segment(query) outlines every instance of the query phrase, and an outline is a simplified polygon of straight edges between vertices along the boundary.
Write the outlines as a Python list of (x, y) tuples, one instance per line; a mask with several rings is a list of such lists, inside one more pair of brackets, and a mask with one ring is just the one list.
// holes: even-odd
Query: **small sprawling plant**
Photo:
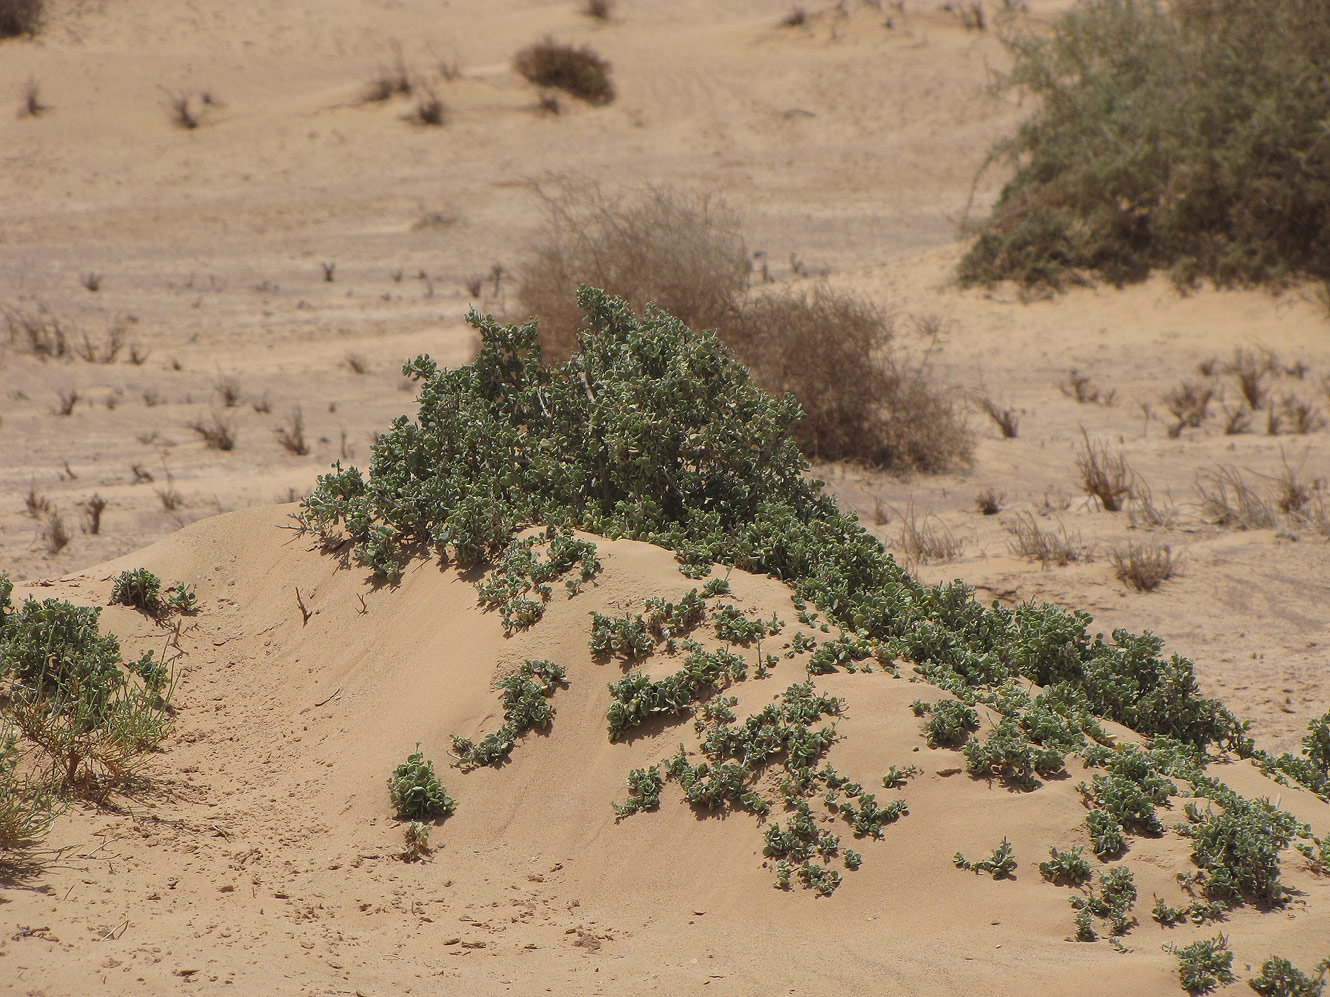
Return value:
[(425, 759), (417, 744), (417, 750), (395, 769), (388, 781), (388, 789), (391, 802), (400, 818), (433, 817), (444, 817), (453, 812), (456, 804), (435, 774), (432, 761)]
[(150, 613), (156, 613), (161, 607), (161, 579), (147, 569), (141, 568), (123, 571), (114, 579), (110, 603), (131, 606)]
[(1137, 895), (1133, 874), (1127, 866), (1119, 866), (1100, 874), (1098, 888), (1093, 884), (1089, 885), (1083, 895), (1073, 895), (1070, 901), (1077, 914), (1075, 918), (1079, 940), (1090, 941), (1095, 938), (1094, 919), (1098, 918), (1107, 925), (1114, 936), (1125, 934), (1136, 921), (1131, 914)]
[(962, 853), (956, 852), (953, 862), (960, 869), (973, 871), (977, 874), (987, 872), (995, 879), (1011, 877), (1017, 866), (1011, 844), (1005, 836), (988, 858), (975, 862), (966, 859)]
[(502, 692), (505, 722), (499, 730), (486, 735), (478, 744), (459, 735), (452, 738), (453, 750), (462, 765), (468, 768), (494, 764), (507, 760), (517, 741), (532, 729), (547, 730), (555, 713), (548, 701), (559, 684), (566, 684), (566, 673), (563, 667), (546, 660), (528, 660), (524, 661), (519, 670), (500, 679), (494, 686)]
[(1182, 988), (1192, 994), (1207, 993), (1219, 985), (1232, 983), (1235, 979), (1232, 969), (1233, 954), (1229, 947), (1227, 938), (1221, 934), (1213, 938), (1200, 940), (1185, 946), (1165, 945), (1166, 949), (1177, 956), (1179, 977)]
[(190, 614), (197, 610), (197, 598), (193, 585), (182, 583), (170, 586), (163, 592), (161, 579), (146, 568), (125, 570), (114, 578), (110, 604), (128, 605), (153, 615), (174, 612)]
[(1050, 859), (1039, 864), (1040, 874), (1048, 881), (1057, 884), (1060, 880), (1072, 885), (1077, 885), (1091, 876), (1091, 868), (1087, 860), (1082, 857), (1082, 850), (1078, 845), (1063, 852), (1055, 847), (1050, 849)]
[(552, 584), (562, 577), (575, 571), (575, 575), (564, 580), (564, 587), (570, 599), (601, 570), (594, 542), (575, 537), (571, 530), (558, 530), (551, 527), (539, 534), (513, 539), (498, 558), (494, 570), (478, 586), (478, 602), (489, 609), (498, 608), (506, 635), (527, 629), (541, 618), (552, 593)]
[(1330, 958), (1324, 959), (1315, 967), (1316, 976), (1309, 977), (1284, 957), (1272, 956), (1263, 962), (1259, 974), (1249, 980), (1250, 987), (1263, 997), (1321, 997), (1325, 989), (1327, 972), (1330, 968)]

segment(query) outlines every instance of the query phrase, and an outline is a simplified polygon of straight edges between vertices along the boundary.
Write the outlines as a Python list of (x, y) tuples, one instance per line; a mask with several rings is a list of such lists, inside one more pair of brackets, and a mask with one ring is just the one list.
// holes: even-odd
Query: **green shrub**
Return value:
[(1061, 851), (1055, 847), (1050, 849), (1050, 859), (1039, 864), (1040, 874), (1049, 881), (1056, 884), (1061, 879), (1074, 886), (1091, 876), (1090, 864), (1081, 855), (1082, 849), (1078, 846), (1066, 851)]
[(443, 817), (453, 812), (456, 804), (434, 773), (432, 761), (426, 760), (418, 749), (395, 769), (388, 781), (389, 796), (399, 818), (430, 817)]
[(1207, 993), (1218, 985), (1232, 983), (1235, 978), (1231, 970), (1233, 954), (1229, 949), (1227, 940), (1222, 934), (1210, 939), (1201, 939), (1189, 945), (1180, 947), (1165, 946), (1177, 956), (1179, 964), (1179, 977), (1181, 986), (1191, 994)]
[[(39, 833), (48, 826), (62, 798), (75, 791), (105, 795), (150, 751), (157, 747), (169, 732), (173, 683), (167, 670), (148, 651), (135, 661), (124, 662), (117, 638), (99, 633), (100, 607), (78, 607), (60, 599), (27, 600), (19, 611), (11, 605), (12, 582), (0, 571), (0, 782), (4, 791), (0, 811), (0, 838), (13, 841)], [(17, 775), (18, 752), (31, 753), (37, 763), (25, 778)]]
[(933, 704), (923, 704), (923, 712), (929, 713), (929, 719), (925, 723), (925, 733), (928, 744), (933, 747), (959, 747), (967, 741), (971, 732), (979, 728), (978, 712), (972, 707), (955, 699), (945, 699)]
[(1261, 3), (1184, 0), (1081, 0), (1056, 22), (1051, 35), (1019, 30), (1003, 39), (1015, 62), (1005, 83), (1038, 97), (1037, 113), (989, 156), (1016, 169), (959, 270), (962, 283), (989, 283), (1004, 279), (1057, 288), (1091, 273), (1115, 284), (1143, 279), (1151, 270), (1167, 270), (1181, 287), (1205, 277), (1221, 285), (1281, 283), (1291, 276), (1330, 278), (1330, 159), (1323, 154), (1323, 123), (1330, 115), (1330, 92), (1320, 81), (1330, 37), (1330, 23), (1321, 0), (1265, 0)]
[(610, 65), (588, 48), (576, 49), (548, 38), (521, 51), (515, 58), (514, 67), (525, 78), (538, 85), (560, 89), (595, 105), (607, 104), (615, 98), (615, 90), (610, 78)]
[(1272, 956), (1262, 963), (1260, 974), (1249, 981), (1250, 987), (1263, 997), (1320, 997), (1324, 993), (1326, 972), (1330, 959), (1324, 960), (1317, 966), (1317, 977), (1311, 978), (1296, 967), (1286, 958)]
[[(1131, 912), (1137, 897), (1133, 874), (1127, 866), (1121, 866), (1100, 874), (1097, 891), (1093, 884), (1089, 886), (1084, 896), (1072, 896), (1070, 903), (1078, 912), (1077, 924), (1079, 930), (1087, 914), (1104, 921), (1114, 936), (1125, 934), (1134, 922)], [(1089, 934), (1093, 936), (1093, 922), (1089, 921)]]
[(866, 299), (822, 286), (811, 292), (749, 294), (749, 260), (735, 219), (715, 202), (658, 189), (636, 198), (608, 199), (596, 188), (564, 183), (542, 192), (548, 209), (547, 232), (523, 270), (520, 294), (523, 307), (540, 320), (540, 340), (549, 359), (562, 359), (575, 349), (583, 318), (571, 299), (578, 284), (590, 284), (624, 298), (638, 311), (653, 303), (696, 329), (712, 329), (749, 367), (755, 381), (774, 396), (795, 395), (805, 415), (790, 430), (805, 452), (822, 460), (854, 459), (901, 471), (946, 471), (969, 463), (973, 440), (953, 404), (933, 386), (925, 371), (900, 364), (891, 350), (895, 332), (889, 319)]
[(1020, 677), (1045, 685), (1046, 699), (1191, 745), (1249, 746), (1243, 726), (1219, 702), (1199, 696), (1190, 661), (1161, 657), (1159, 638), (1115, 630), (1110, 641), (1089, 633), (1090, 616), (1042, 604), (1010, 610), (975, 603), (972, 590), (959, 583), (925, 588), (909, 576), (854, 517), (838, 511), (787, 434), (798, 409), (761, 393), (739, 361), (710, 333), (696, 333), (659, 311), (638, 318), (623, 302), (585, 288), (578, 295), (587, 317), (580, 352), (555, 367), (543, 366), (533, 325), (505, 327), (472, 314), (482, 344), (473, 364), (447, 371), (421, 356), (404, 367), (421, 385), (417, 418), (399, 418), (374, 446), (368, 479), (354, 466), (323, 475), (302, 506), (302, 522), (328, 539), (351, 535), (358, 560), (390, 579), (398, 578), (408, 551), (425, 550), (471, 565), (503, 553), (519, 529), (534, 524), (647, 541), (672, 549), (683, 564), (725, 564), (786, 580), (802, 606), (811, 601), (855, 637), (882, 645), (885, 658), (912, 661), (925, 679), (955, 691), (995, 685)]
[(114, 579), (110, 603), (131, 606), (150, 613), (156, 613), (161, 607), (161, 579), (147, 569), (141, 567), (136, 569), (123, 571)]
[(1280, 879), (1280, 852), (1287, 847), (1300, 826), (1295, 818), (1264, 800), (1251, 800), (1240, 796), (1221, 784), (1207, 778), (1197, 779), (1197, 793), (1211, 796), (1223, 809), (1201, 814), (1192, 807), (1188, 809), (1190, 823), (1177, 829), (1192, 839), (1192, 857), (1197, 866), (1206, 871), (1205, 892), (1208, 897), (1228, 902), (1250, 899), (1266, 905), (1278, 905), (1285, 899), (1285, 891)]

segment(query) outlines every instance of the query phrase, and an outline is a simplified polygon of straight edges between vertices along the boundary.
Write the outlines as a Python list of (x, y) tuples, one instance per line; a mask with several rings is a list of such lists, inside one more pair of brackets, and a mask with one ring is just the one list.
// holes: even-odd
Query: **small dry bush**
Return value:
[(1133, 491), (1128, 509), (1129, 521), (1133, 527), (1145, 527), (1170, 529), (1177, 523), (1177, 512), (1170, 500), (1156, 506), (1151, 490), (1143, 481), (1137, 480), (1134, 484)]
[(418, 124), (425, 126), (441, 127), (445, 122), (447, 113), (444, 105), (431, 88), (426, 87), (417, 103), (413, 119)]
[(1082, 555), (1078, 548), (1079, 536), (1074, 540), (1068, 535), (1064, 525), (1060, 524), (1057, 532), (1041, 529), (1033, 515), (1026, 513), (1017, 515), (1017, 519), (1006, 527), (1013, 537), (1008, 546), (1013, 555), (1039, 561), (1044, 568), (1050, 565), (1064, 566), (1081, 559)]
[(720, 334), (752, 371), (757, 382), (772, 394), (792, 393), (804, 407), (805, 417), (790, 430), (804, 451), (815, 460), (861, 460), (873, 466), (938, 473), (970, 463), (971, 438), (951, 403), (937, 392), (921, 372), (908, 369), (890, 357), (892, 330), (886, 318), (870, 303), (851, 294), (818, 287), (811, 295), (793, 291), (756, 297), (744, 304), (735, 317), (722, 324)]
[(577, 49), (546, 39), (519, 52), (514, 61), (515, 70), (532, 83), (561, 90), (595, 105), (607, 104), (615, 98), (615, 90), (610, 78), (610, 65), (588, 48)]
[(0, 39), (25, 35), (34, 36), (41, 26), (44, 12), (44, 0), (0, 0)]
[(575, 288), (583, 282), (624, 298), (638, 311), (651, 302), (695, 328), (718, 328), (746, 293), (749, 268), (747, 254), (734, 216), (706, 197), (691, 197), (664, 189), (652, 190), (640, 197), (609, 197), (594, 185), (553, 178), (535, 188), (546, 210), (546, 224), (534, 254), (522, 270), (519, 299), (523, 308), (540, 319), (540, 340), (546, 362), (564, 360), (576, 347), (583, 316), (574, 299)]
[(293, 410), (288, 426), (280, 427), (275, 430), (280, 444), (289, 452), (298, 456), (303, 456), (309, 453), (310, 449), (304, 434), (303, 415), (299, 407)]
[(1177, 387), (1171, 390), (1165, 399), (1168, 409), (1178, 421), (1178, 432), (1183, 427), (1199, 428), (1209, 416), (1209, 406), (1214, 394), (1214, 389), (1207, 385), (1195, 385), (1188, 382), (1184, 382)]
[(1136, 591), (1145, 592), (1152, 591), (1175, 573), (1176, 565), (1168, 545), (1160, 544), (1143, 544), (1132, 542), (1123, 547), (1114, 548), (1109, 555), (1117, 577)]
[(35, 77), (30, 77), (24, 85), (23, 98), (20, 107), (19, 117), (37, 117), (51, 108), (41, 102), (39, 85)]
[(48, 548), (51, 553), (58, 553), (69, 543), (71, 536), (62, 516), (58, 510), (53, 510), (49, 514), (44, 532), (47, 542)]
[(1098, 404), (1111, 407), (1116, 401), (1116, 390), (1112, 389), (1107, 392), (1101, 392), (1089, 376), (1073, 369), (1069, 371), (1067, 380), (1059, 385), (1059, 389), (1065, 396), (1072, 398), (1080, 404)]
[(230, 451), (235, 447), (236, 438), (233, 423), (214, 411), (206, 422), (202, 417), (187, 426), (198, 434), (209, 448), (224, 451)]
[(220, 375), (215, 379), (213, 386), (226, 408), (233, 408), (237, 406), (242, 394), (241, 384), (236, 377)]
[(24, 347), (35, 356), (43, 360), (63, 358), (70, 353), (70, 341), (60, 320), (42, 310), (32, 313), (6, 308), (5, 317), (10, 340)]
[(594, 186), (554, 181), (537, 190), (546, 202), (548, 220), (544, 236), (522, 272), (519, 298), (524, 308), (538, 318), (545, 361), (563, 360), (575, 349), (583, 317), (575, 305), (575, 287), (585, 283), (624, 298), (639, 312), (651, 302), (697, 329), (716, 329), (767, 392), (794, 394), (807, 415), (791, 432), (809, 455), (824, 460), (853, 459), (899, 471), (943, 471), (970, 462), (972, 438), (952, 403), (936, 390), (922, 369), (910, 369), (891, 355), (892, 324), (876, 307), (861, 298), (826, 288), (749, 296), (749, 261), (735, 220), (720, 204), (666, 190), (653, 190), (637, 198), (610, 199)]
[(1254, 352), (1238, 349), (1235, 353), (1233, 361), (1226, 367), (1227, 372), (1235, 376), (1244, 399), (1251, 410), (1256, 411), (1264, 406), (1266, 395), (1263, 379), (1268, 371), (1268, 364), (1263, 363)]
[(590, 0), (583, 9), (583, 13), (590, 17), (600, 20), (609, 20), (612, 14), (614, 5), (613, 0)]
[(991, 488), (987, 488), (977, 494), (975, 502), (977, 511), (986, 516), (994, 515), (1001, 510), (1005, 495)]
[(1119, 511), (1133, 492), (1134, 475), (1124, 458), (1102, 441), (1091, 442), (1083, 429), (1083, 448), (1077, 459), (1083, 490), (1095, 499), (1105, 511)]
[(100, 533), (102, 515), (109, 501), (95, 493), (84, 503), (83, 509), (86, 525), (86, 530), (89, 534), (96, 535)]

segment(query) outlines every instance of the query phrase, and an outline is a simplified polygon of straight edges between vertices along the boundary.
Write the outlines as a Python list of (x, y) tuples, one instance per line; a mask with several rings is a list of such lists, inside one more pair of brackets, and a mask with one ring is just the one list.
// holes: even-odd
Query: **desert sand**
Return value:
[[(28, 594), (106, 605), (114, 573), (137, 566), (198, 587), (201, 608), (182, 636), (175, 734), (104, 805), (78, 804), (0, 885), (0, 988), (34, 994), (206, 992), (285, 993), (1178, 993), (1175, 959), (1160, 947), (1214, 934), (1215, 927), (1163, 929), (1148, 918), (1152, 892), (1180, 904), (1174, 874), (1190, 866), (1184, 839), (1135, 839), (1128, 855), (1141, 896), (1127, 954), (1073, 941), (1067, 889), (1040, 881), (1037, 861), (1084, 836), (1077, 774), (1024, 795), (958, 773), (958, 753), (924, 747), (908, 672), (821, 679), (850, 705), (830, 761), (869, 785), (892, 763), (924, 770), (903, 792), (911, 808), (831, 898), (773, 890), (755, 818), (701, 819), (667, 792), (661, 811), (614, 822), (625, 774), (694, 739), (690, 724), (613, 745), (604, 736), (604, 686), (619, 670), (589, 657), (587, 612), (640, 610), (643, 598), (689, 590), (669, 553), (633, 542), (602, 543), (599, 583), (510, 640), (455, 572), (417, 561), (399, 588), (378, 588), (289, 529), (293, 503), (335, 459), (365, 465), (372, 436), (413, 406), (400, 362), (423, 351), (445, 364), (468, 363), (476, 341), (461, 319), (470, 306), (518, 320), (514, 278), (543, 218), (532, 180), (573, 174), (626, 190), (652, 183), (719, 195), (741, 215), (747, 247), (780, 284), (829, 283), (867, 296), (894, 316), (901, 355), (929, 366), (966, 406), (984, 396), (1019, 414), (1019, 435), (1009, 440), (975, 407), (976, 459), (967, 472), (903, 479), (851, 466), (817, 466), (837, 498), (898, 551), (909, 512), (964, 542), (954, 558), (911, 565), (924, 581), (963, 578), (984, 601), (1048, 600), (1092, 613), (1099, 629), (1151, 630), (1194, 662), (1202, 689), (1250, 720), (1260, 747), (1295, 751), (1308, 721), (1330, 709), (1330, 556), (1323, 533), (1288, 522), (1263, 530), (1222, 529), (1203, 513), (1194, 482), (1223, 464), (1264, 490), (1288, 467), (1309, 485), (1330, 475), (1328, 432), (1224, 435), (1222, 413), (1172, 438), (1165, 394), (1240, 348), (1277, 354), (1270, 390), (1327, 408), (1330, 342), (1315, 289), (1178, 293), (1165, 279), (1028, 301), (1011, 288), (959, 291), (951, 281), (967, 202), (981, 212), (1001, 188), (1000, 168), (974, 179), (990, 147), (1029, 110), (986, 86), (1004, 57), (993, 31), (970, 31), (939, 2), (814, 4), (803, 26), (782, 28), (787, 3), (620, 2), (608, 23), (585, 17), (576, 2), (186, 4), (56, 2), (38, 38), (0, 42), (0, 92), (16, 109), (30, 77), (49, 109), (37, 118), (0, 114), (0, 307), (56, 319), (94, 358), (43, 359), (0, 334), (0, 563)], [(442, 772), (459, 810), (434, 830), (431, 860), (406, 864), (383, 781), (415, 744), (445, 767), (451, 735), (491, 731), (501, 711), (491, 683), (527, 656), (557, 660), (570, 670), (549, 735), (527, 737), (504, 768)], [(1288, 853), (1284, 879), (1300, 893), (1285, 913), (1236, 909), (1224, 924), (1240, 975), (1275, 952), (1308, 969), (1324, 955), (1330, 887)], [(510, 64), (515, 51), (545, 35), (592, 47), (613, 64), (617, 101), (548, 116)], [(1075, 466), (1083, 432), (1119, 449), (1171, 519), (1158, 527), (1099, 510), (1080, 490)], [(400, 53), (405, 66), (430, 82), (450, 112), (442, 129), (410, 124), (411, 98), (365, 104), (365, 86)], [(1133, 592), (1114, 576), (1108, 552), (1130, 538), (1170, 544), (1182, 567), (1154, 593)], [(1047, 569), (1010, 551), (1008, 527), (1020, 512), (1067, 531), (1089, 559)], [(1330, 806), (1236, 764), (1221, 777), (1248, 795), (1270, 795), (1324, 835)], [(1022, 862), (1013, 882), (957, 871), (952, 852), (985, 853), (1005, 834)], [(101, 620), (132, 652), (164, 646), (166, 632), (127, 607), (108, 607)], [(736, 605), (794, 620), (787, 588), (735, 572)], [(735, 692), (754, 708), (802, 674), (790, 663)], [(234, 428), (234, 449), (211, 450), (188, 424), (220, 417)], [(1113, 402), (1080, 404), (1060, 390), (1074, 368)], [(299, 409), (310, 452), (295, 456), (278, 441)], [(201, 118), (195, 130), (172, 123), (171, 100), (184, 95)], [(96, 493), (108, 501), (95, 535), (79, 510)], [(997, 515), (980, 515), (974, 497), (990, 487), (1004, 497)], [(110, 363), (98, 363), (113, 328), (126, 342)], [(70, 532), (63, 548), (49, 542), (52, 510)], [(1031, 0), (1031, 15), (1046, 19), (1069, 4)], [(1213, 380), (1233, 406), (1238, 386), (1221, 372)], [(295, 587), (315, 613), (302, 623)]]

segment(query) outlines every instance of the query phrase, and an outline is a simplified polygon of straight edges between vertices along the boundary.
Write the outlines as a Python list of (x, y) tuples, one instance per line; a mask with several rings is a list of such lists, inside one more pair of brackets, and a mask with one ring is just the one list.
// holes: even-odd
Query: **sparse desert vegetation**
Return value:
[(594, 105), (604, 105), (613, 101), (616, 93), (611, 77), (611, 65), (587, 47), (576, 48), (547, 38), (520, 51), (514, 59), (514, 68), (521, 75), (536, 85), (561, 90)]
[[(1324, 895), (1330, 851), (1330, 705), (1323, 665), (1330, 375), (1324, 281), (1274, 248), (1290, 205), (1315, 253), (1319, 140), (1294, 83), (1261, 104), (1264, 47), (1305, 66), (1319, 25), (1288, 44), (1258, 40), (1293, 7), (1173, 2), (710, 4), (351, 4), (235, 2), (201, 17), (153, 4), (45, 4), (40, 32), (3, 41), (12, 113), (0, 117), (10, 196), (0, 195), (0, 562), (17, 587), (0, 607), (0, 881), (5, 882), (0, 963), (33, 992), (407, 992), (437, 974), (456, 990), (683, 992), (733, 988), (933, 991), (961, 972), (974, 992), (1171, 994), (1232, 981), (1261, 993), (1314, 993), (1325, 980)], [(618, 96), (605, 107), (515, 72), (512, 54), (544, 35), (598, 62)], [(975, 244), (955, 228), (967, 199), (1002, 261), (1050, 278), (958, 286), (955, 269)], [(54, 718), (103, 678), (140, 704), (107, 732), (70, 739)], [(1176, 46), (1102, 32), (1085, 67), (1059, 61), (1061, 32), (1163, 23)], [(989, 72), (1025, 71), (1003, 38), (1066, 71), (1021, 96), (988, 92)], [(1167, 107), (1123, 84), (1081, 87), (1076, 74), (1110, 65), (1177, 86)], [(994, 142), (1045, 139), (977, 174)], [(1111, 145), (1139, 125), (1157, 129), (1142, 153)], [(1056, 189), (1003, 198), (1026, 172)], [(1169, 227), (1220, 219), (1217, 242)], [(1269, 276), (1230, 279), (1215, 274), (1252, 261)], [(1305, 150), (1301, 174), (1277, 165), (1288, 146)], [(1197, 157), (1176, 147), (1201, 133), (1212, 145)], [(1206, 44), (1223, 71), (1195, 74)], [(1203, 264), (1162, 260), (1175, 242)], [(1139, 185), (1169, 168), (1158, 198)]]

